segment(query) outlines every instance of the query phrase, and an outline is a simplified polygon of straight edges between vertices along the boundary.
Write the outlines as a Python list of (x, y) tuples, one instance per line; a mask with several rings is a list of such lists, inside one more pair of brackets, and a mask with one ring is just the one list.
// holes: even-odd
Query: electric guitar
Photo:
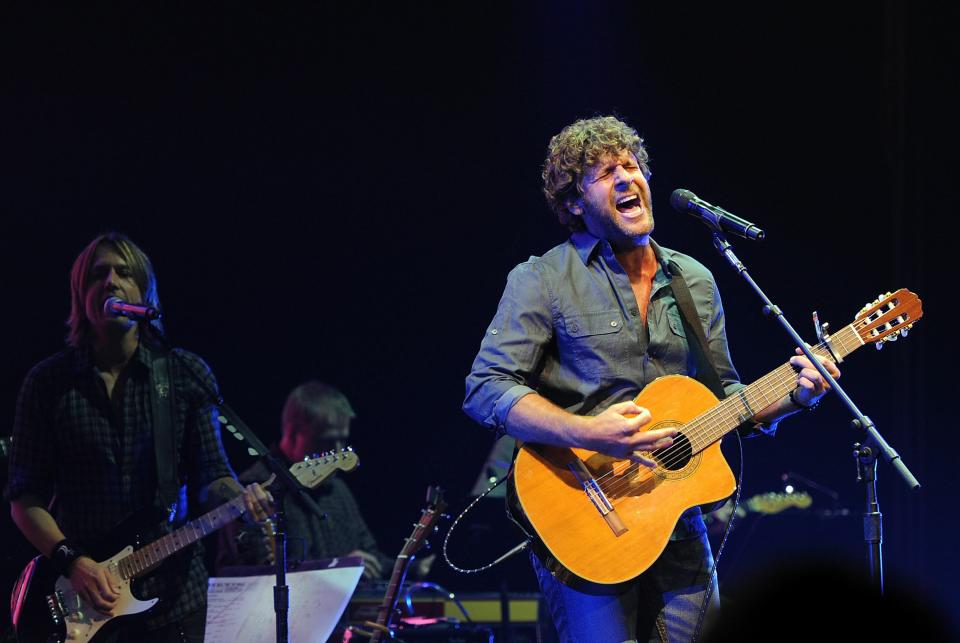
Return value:
[[(614, 584), (634, 578), (646, 570), (660, 556), (681, 514), (693, 506), (713, 504), (730, 496), (735, 490), (735, 479), (720, 450), (720, 439), (770, 404), (782, 398), (796, 386), (796, 372), (788, 362), (720, 402), (704, 385), (689, 377), (672, 374), (652, 381), (635, 399), (637, 405), (649, 409), (653, 419), (644, 430), (679, 428), (672, 445), (646, 454), (659, 464), (655, 469), (583, 449), (523, 444), (515, 461), (510, 490), (521, 511), (549, 553), (545, 561), (550, 570), (562, 575), (568, 573), (598, 584)], [(882, 296), (859, 312), (854, 322), (811, 349), (814, 354), (838, 361), (868, 342), (878, 347), (905, 334), (922, 315), (922, 301), (906, 289)]]
[[(808, 509), (812, 504), (812, 497), (806, 492), (793, 492), (789, 493), (775, 492), (767, 492), (762, 494), (755, 495), (742, 502), (737, 508), (737, 518), (742, 518), (751, 513), (758, 513), (762, 515), (770, 515), (779, 513), (789, 508)], [(712, 512), (704, 514), (703, 518), (709, 530), (723, 531), (733, 512), (732, 502), (727, 502)]]
[[(243, 496), (239, 496), (136, 551), (131, 544), (99, 564), (119, 588), (120, 596), (112, 615), (103, 614), (87, 603), (77, 594), (68, 578), (61, 576), (45, 556), (37, 556), (25, 568), (14, 587), (11, 599), (11, 619), (19, 643), (77, 642), (84, 643), (92, 640), (105, 625), (115, 618), (140, 613), (154, 606), (159, 599), (138, 600), (131, 592), (131, 581), (157, 568), (164, 560), (243, 515), (246, 510)], [(305, 487), (314, 488), (334, 472), (341, 469), (351, 469), (356, 466), (357, 456), (349, 449), (297, 462), (290, 467), (291, 474)], [(274, 477), (262, 484), (267, 487)]]

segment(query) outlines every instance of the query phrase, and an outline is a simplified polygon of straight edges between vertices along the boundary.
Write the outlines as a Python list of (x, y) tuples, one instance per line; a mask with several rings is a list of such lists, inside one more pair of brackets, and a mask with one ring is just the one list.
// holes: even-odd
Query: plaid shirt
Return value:
[[(187, 494), (182, 492), (176, 523), (168, 523), (157, 508), (157, 483), (149, 377), (155, 352), (142, 344), (130, 361), (111, 399), (95, 368), (90, 349), (68, 349), (36, 365), (26, 377), (18, 400), (11, 452), (7, 496), (10, 501), (28, 492), (45, 500), (55, 497), (55, 517), (65, 535), (89, 549), (101, 548), (109, 533), (122, 521), (139, 518), (143, 546), (185, 521)], [(178, 447), (178, 475), (193, 501), (198, 491), (219, 477), (233, 476), (220, 440), (216, 409), (197, 380), (197, 376), (214, 392), (217, 385), (207, 364), (195, 354), (176, 349), (170, 359), (176, 403), (174, 422)], [(151, 629), (182, 618), (205, 604), (207, 576), (199, 543), (168, 559), (158, 570), (134, 582), (134, 593), (141, 598), (161, 598), (157, 606), (148, 613), (147, 624)], [(110, 557), (130, 542), (120, 542), (116, 551), (101, 552)]]

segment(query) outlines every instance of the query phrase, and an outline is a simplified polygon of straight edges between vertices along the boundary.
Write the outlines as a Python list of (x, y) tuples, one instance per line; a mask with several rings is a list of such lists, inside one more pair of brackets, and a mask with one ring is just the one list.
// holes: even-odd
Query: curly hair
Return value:
[(598, 116), (590, 119), (581, 119), (566, 127), (551, 139), (542, 171), (543, 191), (549, 206), (562, 224), (572, 231), (583, 230), (584, 226), (580, 217), (573, 215), (567, 207), (567, 203), (580, 189), (580, 182), (587, 168), (608, 155), (616, 155), (627, 149), (635, 155), (645, 177), (650, 178), (649, 156), (641, 138), (634, 129), (614, 116)]
[[(71, 311), (67, 323), (68, 328), (67, 343), (75, 348), (89, 343), (92, 338), (91, 324), (86, 315), (84, 300), (88, 289), (87, 280), (98, 248), (102, 245), (107, 245), (121, 256), (132, 271), (133, 277), (142, 295), (142, 303), (161, 311), (161, 307), (157, 291), (157, 282), (153, 267), (147, 255), (124, 234), (113, 231), (97, 236), (82, 250), (73, 263), (70, 275), (71, 299)], [(163, 327), (159, 318), (150, 322), (162, 334)]]

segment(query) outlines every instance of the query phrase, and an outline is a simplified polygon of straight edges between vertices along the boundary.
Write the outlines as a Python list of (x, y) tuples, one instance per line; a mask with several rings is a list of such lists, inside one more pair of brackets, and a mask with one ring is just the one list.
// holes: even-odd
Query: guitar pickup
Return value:
[(567, 466), (581, 485), (591, 502), (617, 537), (626, 532), (627, 528), (614, 507), (604, 493), (595, 479), (580, 458), (575, 457)]
[(62, 593), (58, 590), (56, 590), (51, 594), (46, 596), (47, 606), (50, 616), (54, 624), (58, 626), (63, 623), (66, 614), (66, 610)]

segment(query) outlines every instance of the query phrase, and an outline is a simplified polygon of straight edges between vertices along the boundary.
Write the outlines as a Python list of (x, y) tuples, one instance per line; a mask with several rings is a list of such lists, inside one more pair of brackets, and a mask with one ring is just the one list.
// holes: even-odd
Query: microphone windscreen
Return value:
[(110, 297), (105, 300), (103, 309), (106, 315), (115, 315), (114, 305), (125, 303), (117, 297)]
[(677, 189), (671, 194), (670, 201), (672, 207), (679, 212), (686, 212), (691, 201), (697, 197), (694, 194), (688, 190), (682, 189)]

